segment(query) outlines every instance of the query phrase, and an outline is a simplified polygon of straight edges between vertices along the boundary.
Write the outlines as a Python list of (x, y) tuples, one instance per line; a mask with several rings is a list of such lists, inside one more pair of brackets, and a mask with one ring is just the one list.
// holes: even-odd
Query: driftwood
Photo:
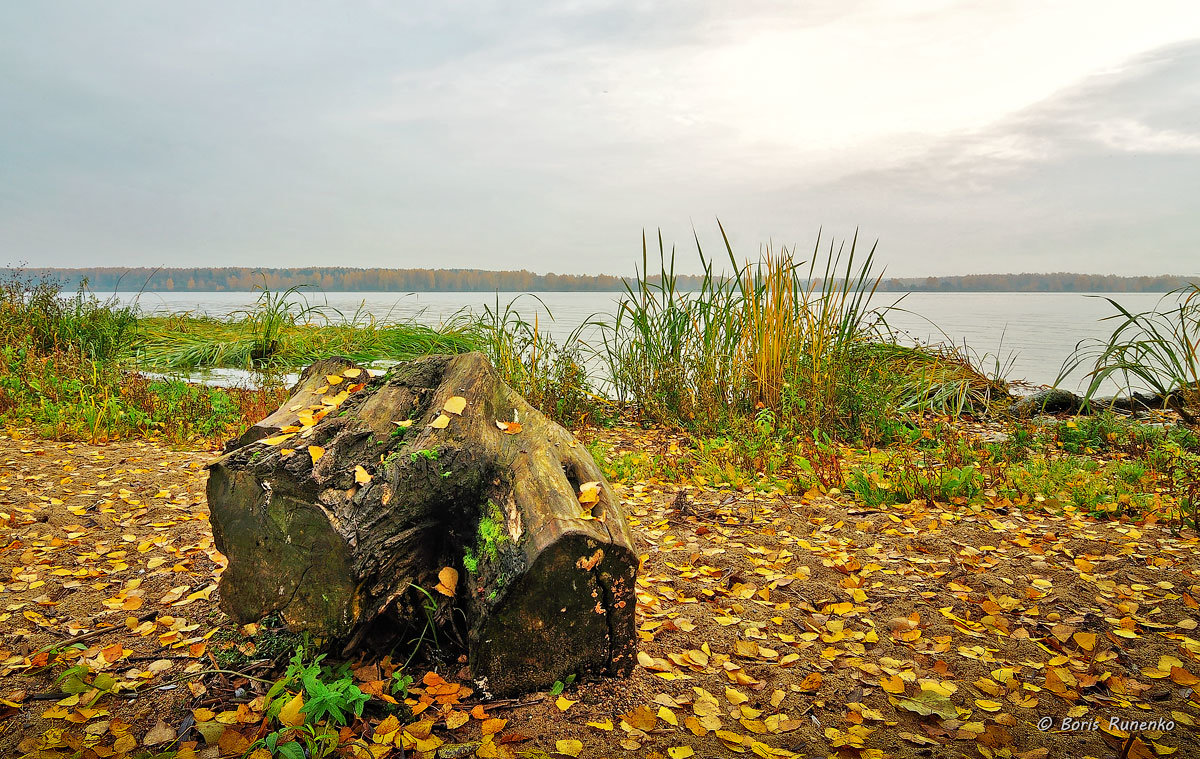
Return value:
[(377, 378), (347, 359), (326, 359), (308, 368), (284, 405), (240, 438), (211, 466), (207, 491), (216, 545), (230, 560), (220, 582), (221, 608), (240, 621), (252, 621), (277, 611), (292, 629), (306, 629), (339, 643), (347, 653), (380, 633), (429, 624), (465, 632), (471, 670), (497, 696), (544, 688), (572, 673), (583, 676), (628, 674), (636, 657), (634, 581), (638, 562), (621, 508), (590, 455), (566, 430), (543, 416), (500, 380), (482, 353), (456, 356), (431, 356), (399, 365)]
[(1164, 394), (1133, 392), (1127, 395), (1102, 397), (1089, 399), (1069, 391), (1056, 388), (1049, 388), (1019, 399), (1007, 411), (1017, 417), (1027, 417), (1038, 414), (1068, 413), (1073, 414), (1092, 414), (1108, 411), (1137, 414), (1153, 410), (1174, 409), (1188, 423), (1194, 423), (1194, 415), (1186, 408), (1178, 394)]

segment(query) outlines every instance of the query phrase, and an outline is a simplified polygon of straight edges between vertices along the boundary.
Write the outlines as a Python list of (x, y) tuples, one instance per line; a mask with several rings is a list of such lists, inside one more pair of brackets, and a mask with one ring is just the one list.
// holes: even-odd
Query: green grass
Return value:
[(559, 344), (548, 332), (541, 330), (536, 315), (531, 323), (517, 309), (523, 297), (532, 299), (553, 318), (549, 309), (534, 295), (524, 294), (501, 306), (498, 297), (493, 305), (486, 305), (480, 314), (465, 312), (454, 322), (474, 337), (502, 378), (533, 406), (555, 420), (572, 427), (610, 423), (614, 416), (611, 403), (598, 394), (586, 368), (586, 356), (593, 351), (581, 338), (582, 331), (596, 323), (590, 318), (584, 320)]
[(461, 353), (482, 348), (479, 330), (469, 323), (460, 322), (438, 329), (412, 323), (382, 323), (360, 312), (348, 317), (331, 309), (309, 305), (296, 299), (295, 287), (281, 294), (263, 290), (254, 308), (220, 319), (189, 314), (141, 318), (132, 347), (132, 359), (142, 368), (160, 371), (230, 368), (275, 372), (298, 369), (323, 357), (341, 355), (363, 363), (381, 359), (406, 360), (432, 353)]
[(1117, 312), (1105, 319), (1116, 324), (1108, 339), (1082, 341), (1064, 364), (1056, 385), (1079, 368), (1087, 368), (1088, 385), (1084, 398), (1090, 400), (1096, 396), (1106, 381), (1114, 382), (1126, 393), (1147, 389), (1159, 395), (1190, 424), (1195, 423), (1200, 412), (1200, 285), (1195, 283), (1164, 296), (1153, 310), (1133, 313), (1112, 298), (1104, 298)]
[(141, 324), (136, 310), (111, 301), (101, 301), (83, 289), (65, 298), (53, 283), (24, 281), (17, 273), (0, 282), (0, 419), (7, 425), (30, 428), (40, 436), (53, 439), (102, 441), (146, 435), (174, 443), (217, 440), (237, 433), (275, 409), (285, 396), (279, 387), (267, 387), (257, 390), (208, 388), (173, 380), (148, 379), (132, 371), (132, 356)]
[(121, 305), (114, 300), (101, 301), (86, 289), (86, 283), (72, 296), (63, 298), (59, 287), (52, 282), (28, 280), (18, 271), (11, 271), (0, 282), (0, 343), (37, 356), (64, 355), (70, 358), (101, 362), (117, 360), (125, 354), (136, 330), (138, 314), (134, 308)]

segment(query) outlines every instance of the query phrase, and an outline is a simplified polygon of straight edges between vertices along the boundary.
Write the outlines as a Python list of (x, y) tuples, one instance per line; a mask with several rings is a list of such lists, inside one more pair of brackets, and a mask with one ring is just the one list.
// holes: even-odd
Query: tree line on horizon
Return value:
[[(525, 270), (349, 268), (345, 267), (277, 268), (233, 267), (159, 268), (141, 267), (102, 267), (94, 268), (32, 268), (21, 271), (26, 276), (53, 281), (72, 291), (83, 285), (96, 293), (125, 291), (170, 292), (252, 291), (264, 288), (277, 291), (293, 287), (312, 287), (331, 292), (494, 292), (622, 291), (637, 281), (633, 278), (605, 275), (538, 274)], [(879, 291), (952, 292), (1167, 292), (1200, 281), (1200, 277), (1178, 275), (1128, 276), (1056, 272), (1049, 273), (992, 274), (882, 279)], [(702, 278), (696, 275), (677, 275), (677, 290), (699, 289)]]

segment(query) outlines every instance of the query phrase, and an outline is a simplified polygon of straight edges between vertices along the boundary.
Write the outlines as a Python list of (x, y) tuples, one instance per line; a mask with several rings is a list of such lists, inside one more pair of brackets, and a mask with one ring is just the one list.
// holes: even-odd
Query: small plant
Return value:
[(548, 694), (553, 697), (560, 695), (565, 689), (570, 687), (574, 682), (577, 676), (573, 673), (567, 676), (564, 680), (556, 680)]
[(264, 747), (271, 755), (291, 759), (316, 759), (332, 755), (340, 746), (338, 727), (347, 725), (362, 714), (364, 706), (370, 697), (355, 686), (346, 664), (335, 668), (324, 664), (325, 654), (309, 658), (306, 644), (296, 646), (282, 677), (271, 685), (266, 696), (267, 715), (279, 726), (251, 746), (250, 751)]
[(391, 690), (392, 694), (396, 696), (402, 700), (408, 697), (408, 690), (414, 681), (413, 676), (405, 674), (404, 669), (398, 667), (393, 671)]
[(614, 416), (607, 410), (608, 402), (595, 394), (587, 368), (587, 356), (593, 352), (582, 340), (582, 332), (596, 326), (589, 316), (559, 344), (548, 332), (540, 330), (537, 315), (530, 323), (516, 307), (521, 297), (530, 297), (553, 320), (553, 314), (536, 295), (524, 294), (501, 307), (498, 296), (494, 306), (486, 305), (481, 316), (465, 316), (472, 330), (480, 336), (483, 348), (503, 380), (519, 393), (533, 406), (551, 418), (567, 426), (576, 427), (610, 422)]

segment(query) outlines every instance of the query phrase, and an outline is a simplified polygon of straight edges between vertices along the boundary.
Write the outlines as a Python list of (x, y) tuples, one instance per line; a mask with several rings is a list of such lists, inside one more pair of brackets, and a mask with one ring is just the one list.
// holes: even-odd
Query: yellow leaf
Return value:
[(453, 396), (447, 400), (443, 407), (444, 411), (450, 414), (461, 415), (467, 404), (466, 399), (462, 396)]
[(392, 422), (400, 428), (409, 428), (413, 424), (413, 420), (407, 419), (408, 420), (396, 421)]
[(359, 484), (365, 484), (371, 482), (372, 476), (361, 465), (355, 466), (355, 481)]
[(331, 374), (326, 376), (326, 379), (329, 385), (333, 386), (342, 383), (344, 378), (341, 375)]
[(584, 505), (599, 503), (599, 487), (600, 483), (597, 481), (583, 483), (580, 487), (579, 502)]
[(436, 429), (443, 429), (448, 426), (450, 419), (446, 414), (440, 414), (437, 418), (430, 423), (429, 427)]
[(470, 718), (468, 713), (463, 711), (453, 710), (446, 716), (446, 727), (451, 730), (455, 730), (468, 722)]
[(678, 720), (675, 714), (670, 709), (665, 706), (661, 706), (657, 713), (657, 717), (667, 723), (673, 726), (678, 726)]
[(296, 694), (293, 698), (288, 701), (281, 709), (278, 715), (278, 722), (286, 727), (298, 727), (304, 723), (304, 716), (300, 711), (304, 704), (303, 698), (301, 694)]
[(435, 590), (448, 597), (454, 596), (459, 576), (457, 570), (448, 566), (441, 569), (439, 573), (439, 583), (435, 586)]
[(295, 451), (294, 449), (286, 448), (281, 448), (280, 453), (281, 457), (285, 458), (293, 454)]
[(322, 398), (321, 403), (324, 405), (331, 407), (339, 407), (349, 396), (349, 392), (344, 390), (334, 395), (336, 396)]
[(1096, 633), (1077, 632), (1072, 635), (1073, 639), (1083, 650), (1090, 651), (1094, 649), (1097, 638)]
[(482, 734), (486, 736), (495, 734), (504, 728), (508, 721), (507, 719), (501, 718), (487, 718), (482, 725)]
[(679, 747), (671, 747), (667, 749), (670, 759), (688, 759), (694, 756), (694, 751), (692, 748), (685, 746)]
[(556, 740), (556, 749), (557, 753), (565, 755), (574, 758), (579, 756), (583, 749), (583, 745), (580, 741), (572, 739)]
[(614, 729), (614, 725), (611, 719), (606, 718), (602, 721), (592, 721), (585, 723), (590, 727), (600, 730), (607, 731), (611, 731)]
[(885, 691), (895, 694), (903, 694), (905, 691), (905, 682), (897, 675), (893, 675), (889, 677), (881, 679), (880, 684)]
[(725, 691), (725, 696), (730, 703), (734, 705), (739, 705), (747, 702), (748, 698), (747, 696), (733, 688), (727, 687)]
[(999, 702), (983, 699), (976, 699), (975, 704), (982, 709), (989, 712), (995, 712), (1002, 708), (1003, 704)]
[(356, 378), (361, 375), (362, 371), (360, 368), (352, 368), (354, 367), (345, 369), (342, 373), (342, 376), (349, 378)]
[(116, 740), (112, 749), (118, 753), (128, 753), (134, 750), (137, 746), (137, 740), (131, 734), (127, 733)]
[(325, 454), (325, 450), (322, 446), (310, 445), (307, 449), (314, 464)]
[(285, 441), (292, 437), (291, 433), (265, 438), (258, 441), (259, 443), (270, 446), (276, 445)]
[(572, 706), (578, 702), (576, 701), (569, 700), (560, 695), (555, 702), (557, 707), (561, 712), (565, 712)]

